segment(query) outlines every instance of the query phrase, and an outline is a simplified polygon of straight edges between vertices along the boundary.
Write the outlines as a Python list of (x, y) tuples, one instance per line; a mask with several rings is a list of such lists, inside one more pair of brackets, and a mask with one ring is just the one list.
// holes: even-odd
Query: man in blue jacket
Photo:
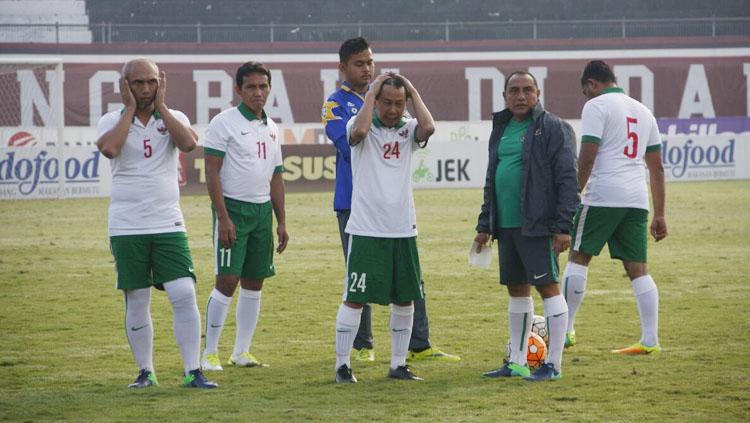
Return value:
[[(344, 231), (350, 215), (352, 191), (351, 151), (346, 136), (346, 124), (362, 107), (364, 98), (374, 74), (374, 66), (373, 53), (367, 40), (361, 36), (343, 41), (339, 51), (339, 69), (344, 77), (339, 89), (329, 96), (322, 109), (322, 120), (327, 136), (334, 144), (337, 150), (336, 165), (336, 185), (334, 199), (334, 210), (336, 211), (342, 247), (346, 259), (348, 249), (349, 237)], [(453, 362), (461, 360), (458, 356), (445, 353), (431, 345), (429, 337), (429, 326), (424, 299), (414, 301), (414, 318), (412, 334), (409, 347), (408, 360), (437, 360)], [(371, 325), (371, 309), (369, 305), (364, 305), (359, 328), (353, 347), (359, 352), (355, 358), (359, 361), (374, 361), (373, 341)]]
[[(570, 125), (543, 109), (538, 100), (540, 92), (535, 78), (528, 72), (518, 71), (510, 74), (506, 80), (503, 94), (507, 108), (493, 114), (493, 128), (489, 142), (489, 159), (484, 194), (484, 200), (478, 220), (476, 240), (479, 250), (493, 239), (499, 239), (500, 282), (508, 288), (509, 296), (510, 357), (501, 368), (484, 373), (484, 377), (508, 377), (519, 376), (531, 381), (557, 380), (561, 378), (561, 366), (568, 315), (567, 305), (559, 290), (558, 281), (559, 271), (558, 256), (570, 246), (570, 230), (579, 200), (575, 156), (575, 135)], [(545, 316), (548, 326), (549, 346), (547, 362), (532, 375), (527, 364), (527, 343), (534, 313), (531, 285), (535, 286), (543, 299)]]

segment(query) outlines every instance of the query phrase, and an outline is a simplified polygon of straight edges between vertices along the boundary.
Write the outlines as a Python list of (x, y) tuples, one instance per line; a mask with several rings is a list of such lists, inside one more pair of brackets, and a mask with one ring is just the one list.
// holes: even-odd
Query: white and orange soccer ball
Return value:
[[(536, 369), (545, 363), (548, 349), (544, 339), (536, 333), (531, 332), (529, 337), (527, 351), (527, 360), (528, 366), (532, 369)], [(506, 346), (506, 360), (510, 360), (510, 341)]]

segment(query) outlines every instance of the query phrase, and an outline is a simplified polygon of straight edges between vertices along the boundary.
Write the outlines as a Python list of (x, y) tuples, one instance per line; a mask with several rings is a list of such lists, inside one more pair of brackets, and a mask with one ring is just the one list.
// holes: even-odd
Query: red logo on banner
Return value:
[(15, 134), (8, 139), (6, 143), (8, 147), (15, 147), (32, 146), (36, 144), (36, 140), (33, 135), (25, 131), (20, 131)]

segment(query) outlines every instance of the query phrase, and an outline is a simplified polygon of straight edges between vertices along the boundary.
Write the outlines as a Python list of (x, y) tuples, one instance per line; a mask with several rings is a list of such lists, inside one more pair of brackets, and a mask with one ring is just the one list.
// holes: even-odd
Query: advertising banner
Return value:
[(111, 189), (111, 179), (109, 161), (94, 147), (78, 147), (50, 148), (34, 146), (30, 147), (22, 147), (0, 148), (0, 199), (74, 198), (108, 196)]
[[(375, 53), (377, 71), (394, 71), (402, 73), (414, 83), (437, 121), (472, 121), (489, 120), (492, 112), (504, 108), (502, 95), (505, 76), (516, 70), (525, 70), (534, 75), (541, 90), (540, 100), (545, 107), (564, 119), (578, 119), (585, 99), (581, 93), (580, 72), (590, 59), (605, 59), (612, 65), (620, 86), (630, 95), (644, 103), (657, 117), (686, 119), (750, 115), (748, 85), (750, 74), (750, 48), (725, 48), (719, 49), (607, 50), (511, 52), (421, 53)], [(234, 75), (239, 65), (251, 59), (266, 63), (272, 74), (272, 89), (267, 106), (267, 114), (281, 124), (320, 123), (321, 106), (325, 98), (335, 90), (339, 77), (337, 54), (327, 54), (231, 55), (164, 55), (152, 57), (168, 77), (167, 103), (174, 109), (183, 111), (195, 125), (205, 125), (220, 111), (238, 103), (234, 91)], [(63, 64), (64, 112), (65, 126), (93, 126), (104, 113), (121, 108), (118, 80), (122, 64), (132, 57), (115, 55), (62, 55)], [(58, 81), (58, 75), (47, 69), (25, 69), (20, 62), (17, 72), (0, 73), (0, 92), (4, 93), (0, 113), (0, 126), (52, 126), (58, 104), (48, 94)]]

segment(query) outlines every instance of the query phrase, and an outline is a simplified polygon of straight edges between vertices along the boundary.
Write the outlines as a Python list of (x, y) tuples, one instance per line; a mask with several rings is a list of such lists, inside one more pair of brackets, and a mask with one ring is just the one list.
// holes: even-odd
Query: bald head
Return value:
[(152, 71), (158, 75), (159, 70), (157, 65), (151, 60), (147, 58), (136, 58), (124, 64), (122, 70), (122, 74), (126, 79), (130, 80), (134, 72), (139, 73), (145, 71), (145, 72)]
[(156, 64), (149, 59), (143, 58), (138, 58), (128, 62), (123, 66), (122, 73), (123, 77), (126, 81), (136, 101), (138, 110), (149, 112), (153, 110), (155, 97), (159, 86), (159, 70)]

